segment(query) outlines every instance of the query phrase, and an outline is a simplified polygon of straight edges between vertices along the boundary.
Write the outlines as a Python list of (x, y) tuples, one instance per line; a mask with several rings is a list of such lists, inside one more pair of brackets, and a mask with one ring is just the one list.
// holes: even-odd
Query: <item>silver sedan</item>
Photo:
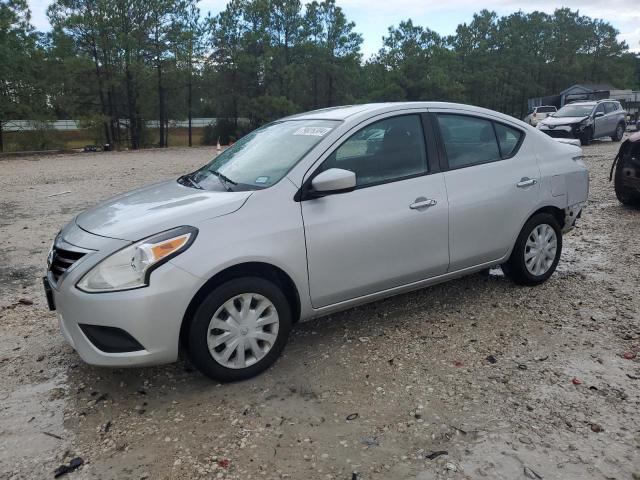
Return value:
[(50, 307), (57, 310), (62, 333), (85, 361), (102, 366), (142, 366), (176, 361), (181, 345), (195, 365), (209, 377), (226, 382), (249, 378), (270, 366), (282, 352), (293, 324), (385, 297), (417, 289), (499, 265), (516, 283), (534, 286), (550, 278), (561, 257), (563, 234), (573, 227), (588, 196), (588, 175), (578, 146), (557, 141), (521, 121), (493, 111), (459, 104), (425, 102), (358, 105), (325, 109), (284, 118), (252, 132), (197, 171), (112, 198), (78, 215), (54, 240), (44, 284)]

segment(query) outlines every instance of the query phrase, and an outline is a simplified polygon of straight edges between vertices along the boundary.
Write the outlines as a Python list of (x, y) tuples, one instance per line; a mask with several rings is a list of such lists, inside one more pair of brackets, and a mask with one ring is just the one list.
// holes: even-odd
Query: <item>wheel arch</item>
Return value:
[(184, 314), (181, 325), (180, 332), (180, 346), (185, 347), (189, 332), (191, 321), (197, 308), (205, 297), (214, 289), (218, 286), (232, 279), (244, 277), (257, 277), (272, 281), (281, 288), (290, 306), (292, 315), (293, 322), (295, 323), (299, 320), (301, 312), (301, 303), (298, 290), (292, 278), (283, 270), (269, 263), (253, 261), (238, 264), (228, 267), (214, 275), (202, 285), (191, 300)]
[(549, 205), (550, 206), (545, 206), (538, 209), (531, 214), (526, 220), (523, 225), (531, 219), (535, 215), (541, 213), (546, 213), (550, 214), (554, 216), (558, 222), (560, 226), (561, 230), (565, 228), (565, 218), (564, 211), (558, 207)]
[(539, 207), (533, 211), (523, 220), (513, 238), (512, 239), (511, 244), (507, 253), (503, 259), (506, 261), (510, 256), (512, 252), (518, 237), (524, 226), (532, 217), (540, 213), (547, 213), (553, 215), (557, 220), (561, 230), (564, 230), (565, 220), (564, 210), (556, 206), (550, 205), (545, 205)]

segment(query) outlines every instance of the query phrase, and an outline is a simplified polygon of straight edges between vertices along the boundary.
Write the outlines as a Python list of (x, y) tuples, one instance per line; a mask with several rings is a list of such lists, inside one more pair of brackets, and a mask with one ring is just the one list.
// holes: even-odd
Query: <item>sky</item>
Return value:
[[(620, 31), (619, 40), (625, 40), (632, 51), (640, 52), (640, 8), (632, 6), (638, 0), (565, 0), (561, 2), (556, 0), (484, 0), (480, 3), (476, 0), (336, 0), (337, 5), (343, 8), (348, 19), (355, 22), (357, 31), (363, 35), (364, 41), (362, 48), (365, 58), (377, 52), (390, 25), (397, 25), (400, 21), (410, 18), (417, 24), (431, 29), (443, 35), (453, 34), (458, 24), (471, 22), (474, 13), (484, 8), (495, 11), (500, 15), (506, 15), (520, 10), (526, 12), (537, 10), (549, 13), (560, 7), (568, 7), (590, 17), (603, 19), (609, 22)], [(32, 23), (40, 30), (49, 30), (49, 25), (46, 15), (49, 0), (29, 0), (32, 13)], [(225, 7), (227, 0), (200, 0), (200, 8), (204, 13), (210, 12), (214, 15)]]

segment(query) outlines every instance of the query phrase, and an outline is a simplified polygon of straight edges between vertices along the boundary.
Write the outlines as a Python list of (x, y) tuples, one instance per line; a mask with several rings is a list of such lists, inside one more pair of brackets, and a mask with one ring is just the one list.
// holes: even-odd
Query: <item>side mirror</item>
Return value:
[(599, 111), (594, 114), (594, 118), (596, 118), (603, 117), (604, 116), (604, 112)]
[(356, 186), (356, 175), (354, 172), (342, 169), (332, 168), (321, 173), (314, 178), (311, 183), (313, 190), (311, 193), (316, 193), (324, 195), (341, 193), (345, 193), (353, 190)]

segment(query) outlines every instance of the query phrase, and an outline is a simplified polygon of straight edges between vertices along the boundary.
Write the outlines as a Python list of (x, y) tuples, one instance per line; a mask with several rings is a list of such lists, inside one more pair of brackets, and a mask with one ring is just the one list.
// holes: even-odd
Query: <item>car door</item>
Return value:
[(607, 135), (614, 135), (618, 122), (618, 113), (616, 110), (616, 105), (612, 102), (605, 102), (604, 104), (606, 123), (607, 131)]
[(594, 123), (594, 138), (599, 138), (608, 135), (608, 128), (607, 119), (605, 114), (605, 110), (604, 103), (598, 104), (593, 113)]
[(307, 250), (308, 270), (311, 300), (314, 308), (323, 307), (446, 273), (449, 261), (448, 238), (448, 206), (443, 176), (437, 167), (435, 145), (430, 147), (431, 154), (427, 155), (422, 115), (414, 113), (370, 120), (364, 125), (352, 130), (305, 180), (307, 186), (315, 175), (330, 168), (340, 168), (355, 172), (357, 185), (352, 192), (331, 195), (301, 201)]
[(525, 132), (517, 127), (479, 116), (473, 116), (466, 113), (448, 110), (436, 112), (434, 122), (440, 132), (441, 144), (441, 154), (445, 157), (447, 169), (444, 175), (449, 200), (450, 242), (450, 272), (496, 261), (504, 257), (513, 245), (521, 227), (539, 201), (540, 173), (533, 144), (527, 141)]

